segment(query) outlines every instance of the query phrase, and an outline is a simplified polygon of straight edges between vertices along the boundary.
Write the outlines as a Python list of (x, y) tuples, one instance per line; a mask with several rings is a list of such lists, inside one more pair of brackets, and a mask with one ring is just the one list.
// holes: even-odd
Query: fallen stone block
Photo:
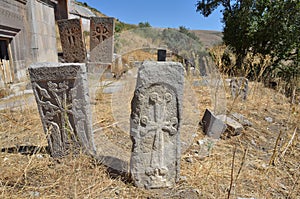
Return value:
[(225, 115), (220, 115), (216, 116), (216, 117), (221, 120), (227, 125), (227, 129), (225, 129), (229, 131), (231, 136), (235, 136), (241, 134), (242, 130), (243, 130), (243, 126), (238, 122), (231, 118)]
[(227, 126), (226, 125), (223, 121), (215, 116), (210, 110), (206, 109), (205, 113), (202, 119), (202, 123), (204, 132), (206, 135), (215, 139), (219, 139), (221, 135), (221, 134), (225, 132)]

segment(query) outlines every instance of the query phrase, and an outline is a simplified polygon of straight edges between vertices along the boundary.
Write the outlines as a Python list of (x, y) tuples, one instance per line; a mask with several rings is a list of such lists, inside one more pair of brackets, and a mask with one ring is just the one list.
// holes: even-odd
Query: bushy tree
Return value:
[[(272, 61), (270, 66), (264, 72), (264, 76), (272, 74), (279, 75), (289, 82), (299, 81), (300, 69), (299, 63), (300, 59), (299, 49), (300, 41), (300, 0), (237, 0), (233, 1), (227, 0), (203, 0), (197, 2), (197, 11), (204, 16), (209, 16), (217, 7), (222, 6), (223, 17), (222, 21), (224, 24), (223, 36), (224, 43), (232, 48), (237, 58), (236, 67), (242, 67), (243, 64), (248, 53), (255, 55), (259, 54), (263, 57), (271, 57)], [(254, 68), (253, 70), (259, 70), (259, 65), (258, 68)]]

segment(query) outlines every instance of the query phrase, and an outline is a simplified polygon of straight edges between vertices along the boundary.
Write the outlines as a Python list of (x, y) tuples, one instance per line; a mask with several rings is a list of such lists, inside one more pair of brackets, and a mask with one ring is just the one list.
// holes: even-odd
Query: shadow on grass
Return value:
[(1, 152), (4, 153), (11, 153), (16, 154), (18, 153), (22, 155), (26, 155), (41, 154), (49, 154), (49, 147), (47, 146), (37, 146), (32, 145), (28, 146), (19, 146), (9, 147), (1, 148)]

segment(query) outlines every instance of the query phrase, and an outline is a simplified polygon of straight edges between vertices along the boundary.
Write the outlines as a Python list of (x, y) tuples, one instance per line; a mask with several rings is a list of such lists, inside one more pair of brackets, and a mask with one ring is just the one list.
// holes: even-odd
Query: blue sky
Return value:
[(137, 24), (140, 22), (149, 22), (152, 27), (164, 27), (177, 28), (180, 26), (184, 26), (187, 28), (195, 30), (213, 30), (222, 31), (222, 26), (221, 19), (222, 15), (219, 11), (215, 11), (211, 16), (205, 18), (196, 11), (196, 6), (197, 0), (129, 0), (77, 0), (81, 2), (85, 2), (89, 5), (99, 10), (103, 13), (111, 17), (118, 18), (120, 21), (133, 24)]

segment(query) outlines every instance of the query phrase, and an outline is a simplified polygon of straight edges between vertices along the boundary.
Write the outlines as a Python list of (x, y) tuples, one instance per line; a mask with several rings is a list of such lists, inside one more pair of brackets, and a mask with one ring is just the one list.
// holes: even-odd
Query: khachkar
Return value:
[(180, 63), (172, 62), (145, 62), (139, 69), (138, 77), (134, 97), (131, 102), (132, 109), (130, 123), (130, 132), (132, 143), (133, 141), (130, 169), (134, 184), (139, 187), (152, 188), (160, 188), (173, 186), (179, 178), (180, 173), (180, 139), (181, 115), (184, 80), (184, 71), (183, 67)]
[(65, 62), (72, 63), (85, 63), (86, 61), (86, 50), (82, 32), (82, 24), (81, 19), (63, 19), (65, 20), (61, 20), (57, 21), (59, 29), (60, 37), (63, 53), (63, 57), (65, 61)]
[(91, 17), (90, 22), (90, 60), (91, 62), (112, 63), (113, 59), (114, 31), (114, 18), (108, 17)]
[(38, 63), (39, 64), (34, 64), (29, 67), (29, 72), (35, 97), (43, 126), (48, 142), (50, 152), (53, 157), (60, 157), (72, 153), (77, 154), (82, 150), (90, 154), (94, 154), (95, 150), (92, 133), (91, 114), (89, 104), (89, 96), (85, 64), (78, 64)]

